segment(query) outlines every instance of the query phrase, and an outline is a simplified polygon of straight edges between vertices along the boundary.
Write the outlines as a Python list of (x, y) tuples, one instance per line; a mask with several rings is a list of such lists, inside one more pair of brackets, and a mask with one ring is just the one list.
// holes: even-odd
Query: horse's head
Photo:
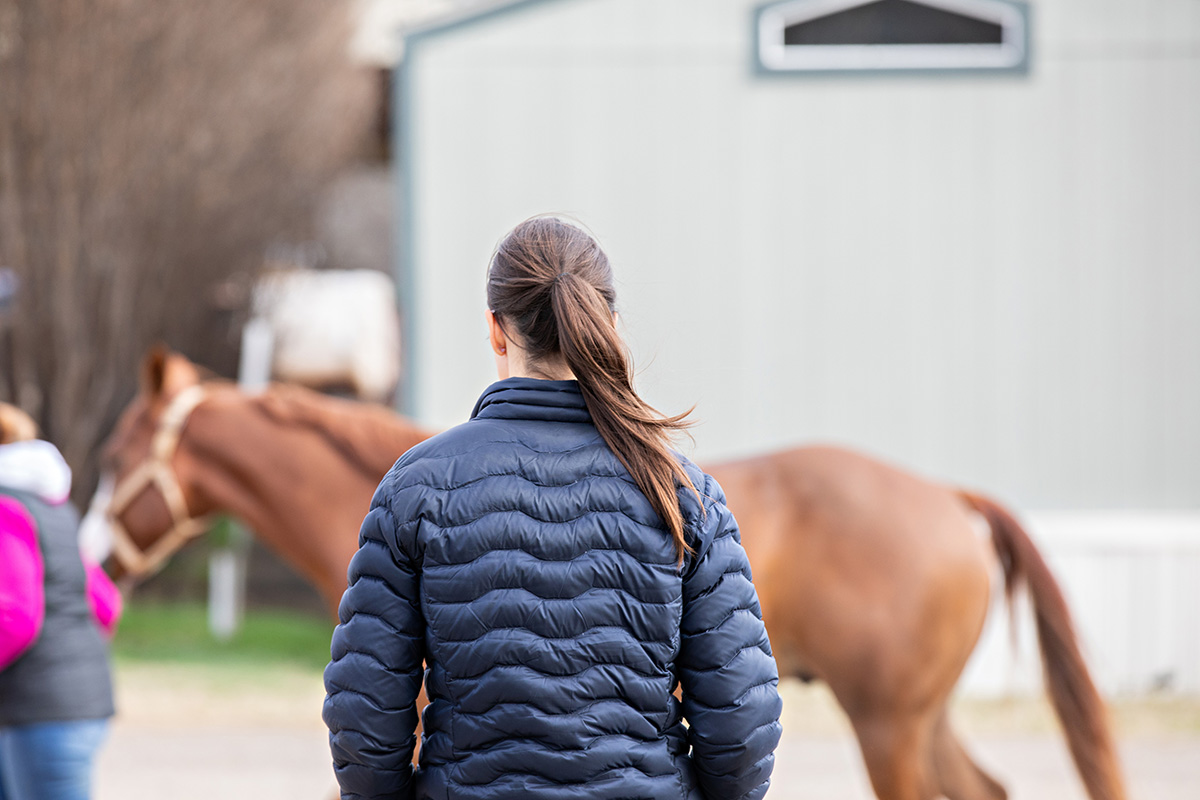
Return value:
[(118, 572), (134, 579), (156, 571), (178, 548), (207, 528), (188, 489), (190, 461), (179, 452), (179, 439), (193, 411), (207, 396), (198, 368), (183, 356), (156, 346), (143, 360), (140, 392), (122, 413), (102, 452), (102, 484), (88, 517), (98, 513), (105, 517), (112, 535), (111, 550)]

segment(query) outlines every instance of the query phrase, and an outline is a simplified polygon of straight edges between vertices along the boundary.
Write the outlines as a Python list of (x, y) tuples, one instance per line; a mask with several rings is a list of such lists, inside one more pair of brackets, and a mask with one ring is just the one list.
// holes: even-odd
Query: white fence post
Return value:
[(209, 559), (209, 588), (208, 621), (211, 634), (220, 641), (228, 641), (234, 636), (240, 627), (243, 618), (247, 560), (250, 538), (246, 530), (234, 520), (227, 520), (223, 522), (228, 534), (226, 543), (212, 552)]

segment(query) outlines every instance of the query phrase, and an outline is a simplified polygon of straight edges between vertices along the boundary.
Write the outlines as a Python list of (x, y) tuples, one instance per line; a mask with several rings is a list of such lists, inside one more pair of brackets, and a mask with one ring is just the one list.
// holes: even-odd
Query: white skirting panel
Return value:
[[(1200, 512), (1043, 512), (1027, 514), (1023, 520), (1057, 577), (1071, 609), (1090, 667), (1101, 691), (1107, 695), (1129, 695), (1160, 691), (1200, 694)], [(1033, 616), (1023, 596), (1017, 605), (1015, 647), (1003, 598), (1001, 578), (996, 576), (992, 615), (958, 689), (973, 697), (1041, 693), (1042, 685)]]

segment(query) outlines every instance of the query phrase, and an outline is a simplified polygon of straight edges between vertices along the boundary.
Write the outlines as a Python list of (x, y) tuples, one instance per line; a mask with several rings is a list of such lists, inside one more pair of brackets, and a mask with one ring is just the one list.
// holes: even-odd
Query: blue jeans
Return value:
[(108, 723), (107, 719), (97, 719), (0, 727), (0, 800), (89, 800), (91, 775), (94, 757), (106, 733)]

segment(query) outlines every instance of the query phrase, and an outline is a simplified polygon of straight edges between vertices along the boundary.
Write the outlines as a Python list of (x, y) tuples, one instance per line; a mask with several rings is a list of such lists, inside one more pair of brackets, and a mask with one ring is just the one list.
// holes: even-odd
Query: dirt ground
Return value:
[[(257, 800), (327, 800), (335, 794), (326, 737), (318, 715), (323, 693), (319, 677), (307, 672), (274, 669), (265, 675), (154, 666), (122, 667), (118, 672), (118, 693), (121, 710), (99, 761), (96, 782), (98, 800), (253, 798)], [(1016, 800), (1086, 800), (1047, 707), (1037, 700), (960, 703), (955, 717), (978, 761), (1005, 783)], [(788, 682), (783, 689), (785, 734), (779, 750), (770, 798), (774, 800), (872, 800), (854, 741), (826, 690)], [(1113, 704), (1132, 800), (1194, 800), (1200, 796), (1200, 699), (1165, 698)]]

